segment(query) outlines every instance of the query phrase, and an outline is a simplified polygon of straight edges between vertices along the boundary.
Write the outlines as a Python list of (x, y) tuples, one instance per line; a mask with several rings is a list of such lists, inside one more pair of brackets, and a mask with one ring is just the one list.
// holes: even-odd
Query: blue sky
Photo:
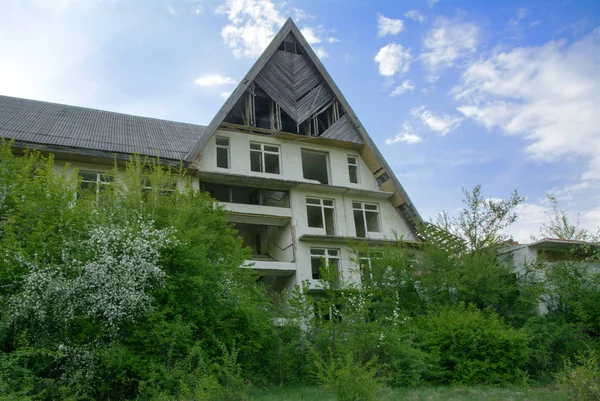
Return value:
[(424, 218), (430, 219), (443, 209), (451, 213), (461, 207), (462, 189), (481, 183), (487, 196), (506, 198), (514, 188), (528, 200), (519, 209), (521, 219), (509, 232), (519, 241), (527, 241), (547, 219), (546, 193), (555, 194), (570, 216), (592, 230), (600, 225), (600, 1), (439, 1), (262, 0), (3, 0), (0, 4), (0, 61), (0, 94), (37, 99), (206, 125), (288, 16), (294, 18), (390, 164)]

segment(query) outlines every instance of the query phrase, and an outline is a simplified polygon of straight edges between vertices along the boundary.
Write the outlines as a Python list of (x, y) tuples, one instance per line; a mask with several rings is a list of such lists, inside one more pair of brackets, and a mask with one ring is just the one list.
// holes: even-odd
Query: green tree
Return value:
[(271, 379), (264, 373), (270, 363), (264, 356), (272, 344), (275, 331), (269, 302), (254, 272), (239, 268), (249, 256), (227, 220), (227, 214), (207, 194), (197, 191), (183, 174), (161, 166), (159, 161), (134, 158), (124, 166), (115, 166), (107, 175), (112, 184), (97, 188), (82, 189), (78, 176), (55, 164), (53, 159), (30, 150), (15, 156), (9, 144), (0, 145), (0, 240), (3, 256), (0, 260), (0, 350), (0, 392), (49, 399), (71, 398), (126, 399), (139, 397), (201, 398), (229, 392), (239, 394), (239, 383)]
[(494, 247), (503, 241), (508, 237), (502, 231), (516, 221), (518, 217), (514, 209), (525, 200), (515, 190), (508, 199), (496, 199), (483, 196), (481, 190), (481, 185), (477, 185), (470, 191), (463, 189), (465, 207), (455, 216), (450, 216), (444, 212), (438, 216), (436, 224), (444, 230), (465, 241), (469, 250), (474, 251)]
[(547, 213), (547, 215), (549, 222), (542, 225), (539, 232), (539, 237), (533, 237), (532, 239), (536, 240), (545, 238), (569, 240), (586, 241), (592, 238), (591, 237), (590, 233), (580, 225), (579, 214), (576, 221), (572, 222), (565, 211), (560, 206), (558, 201), (555, 196), (548, 194), (547, 198), (551, 205), (552, 209), (552, 213)]

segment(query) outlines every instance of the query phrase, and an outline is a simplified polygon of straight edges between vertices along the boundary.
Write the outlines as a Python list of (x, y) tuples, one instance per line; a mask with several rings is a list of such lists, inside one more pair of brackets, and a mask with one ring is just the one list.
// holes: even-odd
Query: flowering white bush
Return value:
[(112, 328), (118, 328), (119, 323), (132, 322), (142, 313), (150, 310), (152, 298), (147, 291), (154, 285), (162, 285), (165, 274), (158, 264), (161, 250), (176, 245), (173, 230), (166, 229), (160, 230), (154, 229), (151, 222), (138, 221), (136, 227), (96, 227), (90, 230), (88, 239), (82, 246), (92, 256), (81, 262), (63, 254), (64, 265), (43, 267), (29, 266), (30, 273), (26, 276), (22, 291), (10, 300), (14, 318), (28, 317), (41, 324), (47, 321), (66, 323), (77, 318), (89, 318), (97, 320)]

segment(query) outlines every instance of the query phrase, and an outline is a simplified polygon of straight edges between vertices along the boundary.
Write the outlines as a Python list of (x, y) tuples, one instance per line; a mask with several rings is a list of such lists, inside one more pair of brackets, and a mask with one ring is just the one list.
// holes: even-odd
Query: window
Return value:
[(230, 167), (230, 152), (229, 137), (216, 137), (216, 145), (217, 167), (229, 169)]
[(390, 177), (389, 176), (385, 171), (384, 173), (380, 175), (380, 176), (376, 178), (378, 185), (380, 186), (384, 183), (389, 180)]
[(321, 279), (321, 267), (328, 269), (331, 273), (335, 274), (334, 281), (334, 288), (339, 288), (340, 256), (340, 252), (338, 249), (310, 248), (311, 258), (311, 262), (312, 278), (316, 280)]
[(80, 170), (78, 174), (82, 178), (81, 183), (81, 190), (89, 190), (98, 193), (106, 188), (107, 185), (111, 185), (113, 180), (112, 176), (97, 172), (88, 171)]
[(324, 152), (319, 152), (303, 149), (302, 148), (301, 154), (302, 160), (303, 178), (317, 181), (322, 184), (329, 184), (328, 165), (328, 154)]
[(358, 159), (356, 156), (348, 155), (347, 160), (348, 164), (349, 180), (352, 183), (358, 183)]
[(326, 321), (333, 321), (342, 322), (343, 318), (342, 309), (342, 305), (340, 304), (328, 305), (322, 301), (320, 302), (316, 302), (313, 304), (315, 317), (322, 319)]
[(250, 143), (250, 151), (251, 171), (275, 174), (280, 174), (280, 147), (277, 145), (271, 145), (260, 143)]
[(380, 232), (378, 204), (376, 204), (353, 202), (353, 211), (357, 237), (367, 237), (367, 232)]
[(358, 255), (358, 261), (360, 269), (361, 279), (362, 284), (368, 284), (372, 282), (374, 277), (374, 272), (376, 277), (378, 276), (377, 265), (377, 261), (381, 260), (383, 256), (383, 253), (379, 251), (374, 251), (370, 252), (360, 252)]
[(157, 196), (168, 196), (172, 195), (175, 191), (176, 187), (176, 182), (172, 181), (157, 183), (153, 184), (149, 176), (142, 179), (142, 193), (145, 200), (149, 199), (150, 195)]
[(212, 197), (218, 201), (230, 203), (246, 204), (289, 208), (289, 191), (280, 191), (268, 189), (254, 188), (238, 186), (231, 186), (213, 183), (200, 183), (200, 190), (209, 192)]
[(324, 228), (326, 235), (335, 235), (334, 216), (334, 201), (329, 199), (311, 198), (306, 197), (307, 208), (308, 226), (315, 228)]

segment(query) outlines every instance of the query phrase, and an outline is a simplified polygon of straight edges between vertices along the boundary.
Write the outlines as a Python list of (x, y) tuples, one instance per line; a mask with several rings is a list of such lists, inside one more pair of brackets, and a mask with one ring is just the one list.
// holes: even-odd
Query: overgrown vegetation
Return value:
[[(8, 144), (0, 145), (0, 161), (0, 399), (246, 399), (261, 389), (276, 385), (319, 386), (338, 400), (382, 399), (405, 390), (385, 390), (444, 385), (527, 385), (532, 381), (550, 382), (556, 378), (565, 391), (583, 398), (597, 390), (600, 325), (600, 273), (587, 265), (598, 258), (598, 248), (591, 245), (554, 264), (526, 264), (518, 269), (498, 258), (497, 247), (502, 245), (502, 230), (515, 220), (514, 207), (523, 200), (515, 192), (508, 201), (492, 201), (482, 196), (480, 187), (466, 193), (466, 208), (458, 219), (444, 219), (441, 226), (423, 233), (428, 241), (417, 247), (397, 240), (382, 247), (352, 244), (361, 286), (348, 280), (338, 289), (339, 276), (333, 267), (322, 266), (322, 292), (309, 292), (308, 284), (289, 293), (285, 320), (278, 319), (263, 285), (252, 270), (239, 268), (250, 255), (235, 236), (224, 212), (207, 195), (192, 188), (184, 174), (160, 167), (157, 161), (133, 158), (126, 166), (113, 168), (104, 181), (112, 184), (84, 186), (76, 174), (33, 151), (14, 157)], [(561, 232), (582, 233), (561, 215), (553, 224), (562, 224)], [(541, 301), (549, 311), (542, 316), (537, 312)], [(586, 232), (588, 242), (595, 238)]]

